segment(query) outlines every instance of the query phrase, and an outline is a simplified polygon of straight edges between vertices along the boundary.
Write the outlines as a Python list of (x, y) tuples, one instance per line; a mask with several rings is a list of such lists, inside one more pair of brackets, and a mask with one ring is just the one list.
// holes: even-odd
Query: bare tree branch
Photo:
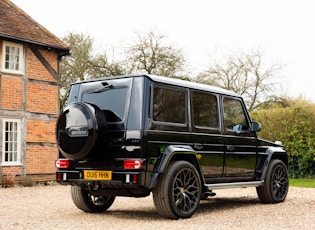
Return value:
[(251, 53), (247, 53), (241, 52), (235, 55), (231, 55), (224, 59), (224, 61), (219, 63), (215, 61), (213, 65), (206, 71), (198, 75), (197, 80), (207, 84), (213, 85), (233, 91), (241, 95), (244, 99), (249, 110), (255, 109), (262, 105), (266, 102), (270, 101), (270, 98), (276, 98), (279, 94), (279, 89), (278, 74), (284, 66), (277, 63), (275, 63), (266, 68), (263, 64), (263, 53), (259, 50), (252, 50)]

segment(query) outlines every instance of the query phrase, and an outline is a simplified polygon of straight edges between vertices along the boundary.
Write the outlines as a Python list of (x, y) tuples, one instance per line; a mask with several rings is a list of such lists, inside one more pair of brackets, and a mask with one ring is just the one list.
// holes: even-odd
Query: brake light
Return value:
[(57, 159), (55, 163), (56, 167), (59, 168), (69, 168), (70, 164), (69, 159)]
[(138, 159), (127, 159), (129, 160), (124, 160), (124, 168), (127, 169), (142, 169), (143, 167), (143, 161)]

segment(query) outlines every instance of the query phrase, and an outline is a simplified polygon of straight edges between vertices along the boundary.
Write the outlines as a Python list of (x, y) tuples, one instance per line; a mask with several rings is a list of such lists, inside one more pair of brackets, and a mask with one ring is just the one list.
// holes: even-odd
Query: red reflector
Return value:
[(56, 160), (55, 164), (57, 168), (69, 168), (69, 166), (70, 164), (68, 159), (60, 159)]
[(57, 180), (61, 180), (61, 173), (57, 173)]
[(143, 167), (143, 161), (138, 159), (127, 159), (129, 160), (124, 160), (124, 168), (127, 169), (142, 169)]
[(133, 183), (137, 183), (137, 174), (133, 174), (132, 177), (132, 181)]

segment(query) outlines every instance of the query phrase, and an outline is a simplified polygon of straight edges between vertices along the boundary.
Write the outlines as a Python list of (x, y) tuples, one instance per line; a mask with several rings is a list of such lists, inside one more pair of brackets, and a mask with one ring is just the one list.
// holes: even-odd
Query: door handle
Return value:
[(235, 147), (231, 145), (227, 145), (226, 148), (228, 151), (232, 151), (235, 150)]
[(194, 149), (198, 149), (199, 150), (203, 148), (203, 145), (200, 143), (195, 143), (194, 145)]

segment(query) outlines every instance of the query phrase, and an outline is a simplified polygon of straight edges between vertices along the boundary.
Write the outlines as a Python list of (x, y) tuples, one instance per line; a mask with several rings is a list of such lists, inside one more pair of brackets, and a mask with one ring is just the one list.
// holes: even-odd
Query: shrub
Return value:
[(34, 186), (36, 182), (35, 181), (32, 177), (28, 176), (21, 176), (21, 182), (20, 182), (23, 187), (30, 187)]
[(16, 174), (14, 173), (9, 172), (7, 175), (3, 176), (2, 180), (0, 182), (0, 186), (5, 188), (12, 187), (15, 185), (15, 178)]
[(262, 125), (262, 131), (258, 133), (259, 137), (270, 140), (275, 141), (279, 140), (283, 143), (289, 158), (289, 173), (292, 178), (311, 178), (315, 177), (315, 105), (299, 101), (289, 107), (255, 111), (251, 113), (252, 119), (261, 123)]

